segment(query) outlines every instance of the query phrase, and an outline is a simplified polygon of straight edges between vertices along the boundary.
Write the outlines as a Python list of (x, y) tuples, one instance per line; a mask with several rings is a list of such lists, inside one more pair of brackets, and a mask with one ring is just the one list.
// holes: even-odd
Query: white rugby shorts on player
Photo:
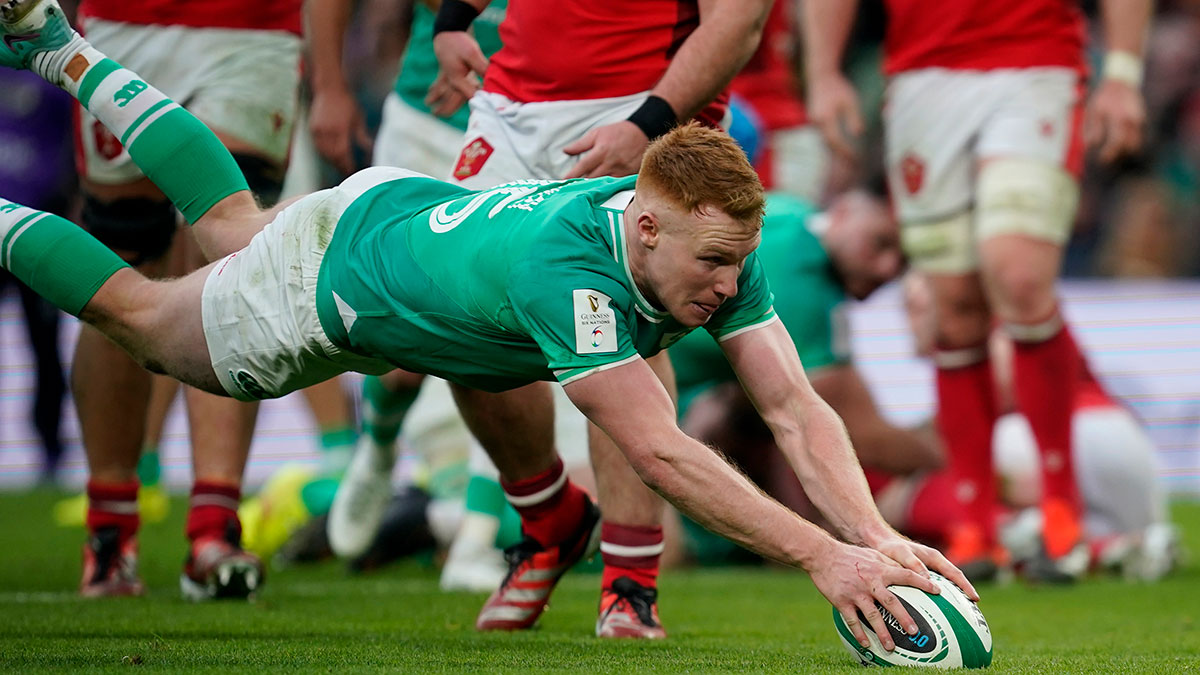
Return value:
[[(249, 144), (269, 159), (282, 165), (286, 160), (296, 111), (301, 37), (282, 31), (147, 25), (88, 19), (84, 24), (87, 40), (109, 57), (139, 74), (210, 127)], [(101, 184), (122, 184), (143, 176), (114, 136), (88, 113), (80, 112), (78, 130), (86, 177)]]
[[(946, 233), (960, 248), (973, 249), (976, 233), (968, 216), (979, 200), (977, 179), (981, 160), (1005, 159), (1032, 162), (1052, 176), (1059, 175), (1068, 187), (1078, 174), (1082, 153), (1081, 128), (1083, 87), (1080, 74), (1070, 68), (1044, 67), (1036, 68), (967, 71), (933, 68), (904, 72), (893, 77), (888, 85), (884, 117), (886, 128), (885, 159), (891, 195), (904, 231), (905, 246), (911, 256), (920, 257), (923, 251), (912, 249), (913, 240), (922, 226), (934, 227), (957, 218), (967, 231)], [(1065, 206), (1047, 212), (1048, 228), (1068, 228), (1070, 218), (1054, 218)], [(1063, 241), (1067, 232), (1044, 232), (1044, 238)], [(975, 261), (950, 261), (950, 266), (971, 268)]]
[(359, 171), (337, 187), (313, 193), (285, 207), (245, 248), (218, 261), (209, 272), (202, 295), (202, 319), (212, 366), (226, 393), (243, 401), (277, 397), (351, 370), (371, 374), (382, 374), (394, 368), (385, 362), (345, 352), (331, 343), (318, 320), (316, 298), (318, 272), (341, 215), (355, 198), (381, 183), (419, 174), (400, 168), (380, 167)]
[(374, 166), (402, 167), (431, 176), (440, 177), (448, 175), (463, 145), (464, 134), (458, 128), (431, 114), (414, 108), (403, 101), (395, 92), (390, 92), (384, 101), (380, 126), (375, 139), (372, 162)]
[[(649, 91), (618, 97), (579, 100), (520, 103), (493, 92), (479, 91), (470, 100), (470, 117), (461, 150), (449, 174), (449, 181), (471, 189), (482, 189), (518, 179), (562, 179), (582, 157), (565, 154), (563, 149), (596, 127), (626, 120), (649, 97)], [(729, 114), (722, 125), (728, 127)]]

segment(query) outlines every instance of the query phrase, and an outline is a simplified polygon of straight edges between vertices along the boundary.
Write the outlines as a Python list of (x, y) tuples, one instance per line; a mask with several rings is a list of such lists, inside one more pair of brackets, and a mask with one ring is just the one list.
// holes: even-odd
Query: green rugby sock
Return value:
[(144, 487), (150, 487), (158, 484), (161, 476), (161, 467), (159, 455), (157, 448), (151, 447), (144, 448), (138, 461), (136, 470), (139, 482)]
[(358, 435), (354, 428), (349, 426), (342, 426), (324, 430), (320, 433), (319, 440), (322, 462), (322, 471), (325, 475), (336, 476), (341, 476), (348, 465), (353, 454)]
[(40, 72), (46, 79), (59, 85), (78, 99), (80, 103), (118, 138), (140, 170), (155, 184), (180, 211), (188, 223), (194, 223), (222, 198), (248, 188), (243, 174), (220, 140), (199, 120), (135, 74), (105, 56), (85, 41), (79, 38), (61, 49), (63, 53), (45, 61), (48, 67), (60, 68), (59, 72)]
[(522, 537), (520, 515), (508, 502), (501, 485), (497, 481), (473, 474), (468, 481), (465, 500), (465, 509), (469, 512), (491, 516), (498, 519), (499, 525), (494, 544), (499, 548), (506, 548), (520, 541)]
[(104, 245), (75, 224), (61, 217), (0, 199), (0, 264), (37, 293), (65, 312), (77, 316), (100, 288), (114, 273), (128, 265)]
[(379, 377), (369, 376), (364, 379), (363, 388), (363, 432), (369, 435), (374, 443), (380, 446), (392, 446), (399, 435), (402, 423), (409, 409), (419, 394), (419, 388), (405, 389), (398, 392), (394, 392), (385, 387)]

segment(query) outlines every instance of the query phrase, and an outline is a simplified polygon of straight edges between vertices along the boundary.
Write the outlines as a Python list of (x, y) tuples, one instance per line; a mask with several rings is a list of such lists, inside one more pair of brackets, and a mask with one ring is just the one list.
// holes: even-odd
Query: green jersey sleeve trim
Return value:
[(721, 343), (745, 333), (763, 328), (780, 321), (772, 307), (758, 322), (742, 327), (725, 334), (714, 336), (719, 343)]
[(639, 355), (635, 355), (613, 362), (608, 363), (593, 367), (559, 370), (552, 371), (562, 386), (593, 374), (621, 366), (643, 358)]

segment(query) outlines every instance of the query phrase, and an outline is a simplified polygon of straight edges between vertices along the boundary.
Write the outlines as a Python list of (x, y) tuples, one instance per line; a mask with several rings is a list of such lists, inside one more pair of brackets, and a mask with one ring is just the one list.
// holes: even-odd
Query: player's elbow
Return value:
[(675, 443), (665, 438), (659, 438), (633, 444), (625, 449), (626, 458), (639, 477), (647, 486), (656, 491), (660, 491), (673, 483), (675, 478), (680, 474), (679, 467), (683, 450), (682, 443)]

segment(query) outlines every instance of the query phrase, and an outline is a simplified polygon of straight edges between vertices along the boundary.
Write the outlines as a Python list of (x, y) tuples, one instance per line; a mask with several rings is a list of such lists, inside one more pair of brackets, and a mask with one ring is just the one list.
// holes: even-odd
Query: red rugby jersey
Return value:
[(78, 16), (145, 25), (179, 25), (197, 27), (269, 30), (287, 31), (298, 35), (302, 33), (301, 8), (304, 0), (81, 0)]
[(936, 67), (964, 70), (981, 70), (1051, 66), (1069, 67), (1084, 72), (1085, 21), (1077, 0), (885, 0), (888, 21), (885, 42), (885, 70), (889, 75), (910, 70)]
[[(651, 89), (661, 78), (680, 45), (700, 25), (696, 0), (510, 0), (505, 19), (498, 30), (504, 47), (491, 57), (482, 88), (520, 102), (580, 100), (624, 96)], [(696, 119), (716, 126), (725, 114), (727, 94), (723, 92), (714, 103), (703, 110)]]

